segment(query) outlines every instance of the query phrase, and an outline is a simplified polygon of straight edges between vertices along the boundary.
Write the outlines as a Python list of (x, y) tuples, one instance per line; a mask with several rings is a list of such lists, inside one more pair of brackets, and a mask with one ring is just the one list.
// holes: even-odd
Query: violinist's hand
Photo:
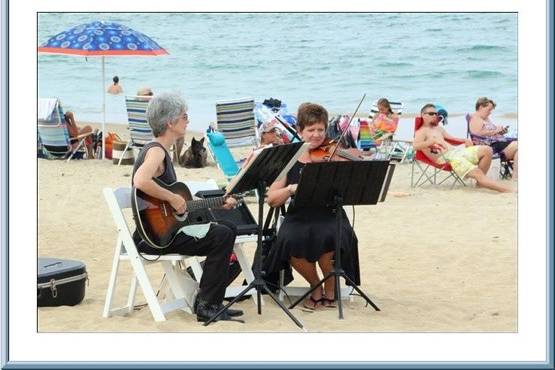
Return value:
[(176, 212), (176, 213), (180, 215), (185, 213), (186, 209), (186, 203), (185, 199), (181, 196), (177, 194), (174, 193), (172, 197), (169, 201), (170, 205), (173, 207)]
[(237, 205), (237, 201), (236, 199), (232, 197), (228, 197), (225, 201), (225, 202), (222, 207), (223, 208), (228, 210), (232, 209)]

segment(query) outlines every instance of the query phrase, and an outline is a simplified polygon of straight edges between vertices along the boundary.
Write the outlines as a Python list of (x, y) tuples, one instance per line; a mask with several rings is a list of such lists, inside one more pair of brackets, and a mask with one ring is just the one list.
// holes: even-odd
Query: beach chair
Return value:
[[(512, 161), (507, 159), (503, 153), (494, 153), (492, 157), (492, 164), (491, 168), (499, 168), (499, 179), (508, 179), (512, 178), (512, 170), (513, 166)], [(467, 125), (467, 138), (471, 139), (475, 145), (479, 145), (484, 137), (477, 135), (471, 133), (470, 128), (471, 114), (466, 113), (465, 117)]]
[[(147, 120), (146, 112), (151, 96), (126, 96), (125, 100), (128, 119), (128, 126), (130, 138), (123, 152), (124, 154), (130, 148), (136, 150), (140, 150), (146, 143), (150, 142), (153, 138), (152, 130)], [(124, 156), (121, 156), (118, 162), (118, 166), (120, 165)]]
[(259, 142), (258, 131), (256, 128), (256, 122), (254, 112), (255, 103), (253, 98), (242, 98), (235, 100), (220, 101), (216, 103), (217, 125), (217, 130), (222, 133), (229, 148), (244, 147), (253, 147), (257, 146)]
[[(449, 163), (442, 164), (438, 164), (428, 157), (426, 155), (423, 151), (419, 150), (415, 152), (411, 170), (411, 187), (418, 187), (428, 183), (435, 185), (440, 185), (449, 180), (453, 180), (451, 187), (452, 188), (458, 183), (466, 187), (464, 180), (453, 171)], [(422, 117), (416, 117), (415, 120), (414, 133), (422, 126)], [(455, 146), (463, 143), (459, 141), (449, 140), (445, 140)], [(420, 171), (420, 175), (416, 181), (414, 181), (415, 175)], [(443, 177), (438, 179), (443, 173), (447, 174)]]
[(214, 161), (225, 176), (228, 181), (232, 178), (239, 172), (240, 168), (233, 156), (227, 145), (226, 140), (223, 134), (217, 131), (208, 131), (206, 134), (208, 150)]
[[(42, 98), (38, 100), (37, 129), (38, 139), (40, 142), (40, 146), (43, 152), (48, 158), (55, 159), (63, 159), (67, 158), (67, 162), (76, 157), (82, 158), (86, 154), (85, 145), (85, 140), (90, 134), (79, 135), (76, 137), (70, 137), (68, 129), (64, 119), (64, 113), (59, 99), (55, 98)], [(77, 145), (72, 145), (73, 141)]]
[[(410, 140), (402, 139), (395, 136), (396, 130), (395, 132), (386, 134), (380, 137), (382, 140), (381, 148), (384, 153), (386, 153), (387, 158), (395, 159), (403, 163), (411, 158), (412, 148), (412, 141)], [(402, 115), (404, 106), (402, 102), (395, 102), (391, 101), (390, 105), (393, 112), (400, 116)], [(370, 111), (369, 118), (373, 119), (379, 112), (376, 100), (373, 104)], [(374, 140), (379, 138), (373, 138)]]

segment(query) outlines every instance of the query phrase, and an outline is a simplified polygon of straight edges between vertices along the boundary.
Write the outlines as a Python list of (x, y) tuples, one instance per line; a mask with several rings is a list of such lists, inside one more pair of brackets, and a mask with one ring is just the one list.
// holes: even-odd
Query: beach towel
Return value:
[(366, 120), (360, 120), (359, 118), (359, 141), (360, 149), (367, 151), (372, 147), (376, 145), (375, 144), (372, 139), (372, 135), (370, 129), (369, 122)]
[(37, 112), (38, 120), (42, 120), (47, 121), (51, 119), (51, 117), (50, 117), (54, 110), (56, 106), (58, 99), (54, 98), (42, 98), (38, 100)]

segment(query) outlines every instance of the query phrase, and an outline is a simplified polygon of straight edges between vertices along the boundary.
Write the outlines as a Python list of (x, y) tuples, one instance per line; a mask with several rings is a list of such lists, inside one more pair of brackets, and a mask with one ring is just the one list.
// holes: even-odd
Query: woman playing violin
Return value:
[[(297, 128), (300, 136), (309, 146), (309, 151), (300, 156), (297, 162), (288, 173), (286, 177), (273, 183), (270, 187), (267, 196), (268, 204), (274, 208), (284, 204), (288, 199), (292, 198), (288, 211), (280, 228), (275, 245), (271, 250), (266, 259), (264, 269), (268, 274), (285, 268), (289, 264), (305, 278), (313, 288), (320, 280), (318, 266), (325, 277), (332, 270), (336, 236), (336, 218), (333, 208), (320, 207), (302, 208), (295, 207), (294, 197), (303, 167), (308, 163), (314, 162), (310, 152), (320, 147), (326, 139), (326, 131), (328, 120), (328, 114), (325, 108), (317, 104), (309, 103), (304, 103), (299, 106), (297, 117)], [(341, 246), (342, 250), (342, 267), (350, 278), (358, 285), (360, 281), (358, 266), (358, 260), (357, 239), (346, 217), (343, 217)], [(325, 282), (323, 290), (316, 289), (302, 305), (307, 309), (312, 310), (322, 307), (335, 307), (335, 281), (333, 277)]]

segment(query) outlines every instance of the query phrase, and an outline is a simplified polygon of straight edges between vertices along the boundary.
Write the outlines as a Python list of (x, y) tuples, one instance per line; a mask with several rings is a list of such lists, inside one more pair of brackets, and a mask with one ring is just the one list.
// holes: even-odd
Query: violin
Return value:
[(309, 154), (312, 162), (340, 161), (359, 161), (364, 160), (364, 158), (359, 150), (355, 148), (348, 148), (350, 149), (341, 148), (338, 141), (326, 138), (322, 144), (319, 147), (309, 150)]

